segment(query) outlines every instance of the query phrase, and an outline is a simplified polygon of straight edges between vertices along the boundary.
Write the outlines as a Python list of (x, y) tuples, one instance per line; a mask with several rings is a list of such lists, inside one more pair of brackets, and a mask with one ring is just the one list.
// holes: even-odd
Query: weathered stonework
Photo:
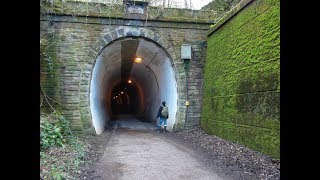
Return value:
[[(64, 116), (71, 121), (74, 128), (83, 132), (93, 129), (92, 125), (89, 96), (91, 74), (96, 62), (97, 57), (105, 47), (118, 40), (130, 37), (141, 37), (149, 40), (162, 48), (170, 59), (174, 70), (178, 93), (176, 120), (173, 130), (178, 130), (200, 124), (205, 131), (235, 142), (240, 143), (274, 157), (280, 157), (280, 38), (279, 0), (244, 0), (208, 31), (207, 30), (214, 21), (213, 13), (178, 9), (160, 9), (149, 7), (146, 13), (148, 18), (132, 19), (126, 16), (122, 5), (109, 6), (105, 4), (87, 3), (85, 9), (81, 3), (69, 2), (53, 6), (51, 13), (41, 15), (40, 35), (47, 57), (42, 57), (40, 82), (44, 91), (55, 100), (54, 107), (62, 110)], [(186, 67), (180, 56), (181, 44), (188, 44), (192, 46), (193, 55), (190, 64)], [(43, 108), (50, 108), (44, 103)], [(185, 104), (188, 99), (189, 107)]]
[[(203, 63), (205, 59), (206, 37), (206, 32), (213, 21), (209, 20), (202, 21), (198, 18), (196, 24), (192, 21), (179, 19), (179, 21), (173, 21), (168, 18), (164, 21), (154, 20), (150, 19), (146, 20), (130, 20), (117, 17), (117, 19), (98, 17), (94, 15), (86, 15), (85, 17), (80, 14), (71, 17), (71, 4), (68, 9), (58, 13), (43, 15), (41, 17), (41, 35), (50, 30), (58, 39), (54, 46), (57, 56), (54, 60), (59, 63), (60, 68), (58, 81), (61, 85), (61, 90), (57, 90), (60, 94), (61, 100), (61, 104), (65, 105), (63, 113), (72, 123), (76, 129), (84, 129), (92, 127), (89, 97), (91, 72), (94, 66), (97, 57), (103, 48), (107, 46), (116, 40), (128, 37), (141, 37), (149, 39), (164, 49), (171, 61), (175, 74), (178, 90), (178, 106), (174, 130), (179, 130), (185, 127), (190, 127), (199, 124), (201, 104), (203, 77)], [(180, 48), (183, 43), (188, 43), (192, 46), (193, 52), (193, 57), (188, 74), (188, 81), (193, 82), (186, 87), (186, 77), (184, 65), (180, 58)], [(187, 99), (187, 92), (189, 97), (190, 105), (187, 113), (185, 103)], [(46, 82), (48, 78), (43, 78), (42, 84)], [(185, 125), (186, 112), (188, 119)], [(44, 35), (40, 37), (46, 39)], [(49, 24), (53, 25), (49, 28)]]
[(280, 0), (244, 0), (233, 9), (219, 22), (208, 31), (207, 55), (205, 64), (204, 89), (201, 119), (201, 127), (207, 132), (221, 137), (230, 141), (243, 144), (249, 147), (274, 157), (280, 158), (280, 12)]

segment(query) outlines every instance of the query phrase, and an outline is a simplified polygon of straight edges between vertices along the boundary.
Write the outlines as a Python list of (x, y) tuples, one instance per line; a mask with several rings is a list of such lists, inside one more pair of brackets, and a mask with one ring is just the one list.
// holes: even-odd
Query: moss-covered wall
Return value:
[[(40, 12), (43, 14), (68, 15), (76, 16), (95, 17), (103, 18), (120, 19), (126, 19), (126, 14), (125, 5), (121, 4), (110, 4), (90, 2), (68, 1), (55, 0), (53, 4), (50, 3), (44, 0), (41, 0), (41, 5)], [(216, 13), (213, 13), (213, 11), (203, 11), (186, 9), (172, 8), (163, 8), (159, 7), (147, 6), (146, 9), (146, 16), (139, 18), (140, 20), (144, 20), (171, 21), (178, 22), (201, 23), (214, 23), (212, 22), (220, 16)]]
[(245, 145), (248, 147), (274, 157), (280, 158), (280, 0), (253, 0), (247, 4), (244, 8), (219, 27), (214, 27), (215, 31), (208, 33), (207, 46), (207, 53), (205, 65), (203, 105), (201, 115), (201, 127), (207, 132), (221, 137), (231, 141)]
[(47, 28), (47, 29), (42, 31), (40, 39), (40, 96), (40, 101), (41, 107), (44, 112), (49, 112), (53, 111), (52, 107), (56, 110), (60, 110), (64, 107), (61, 104), (61, 85), (59, 81), (60, 77), (60, 70), (59, 72), (60, 65), (60, 61), (57, 61), (57, 54), (56, 50), (57, 38), (55, 34), (51, 32), (51, 28)]

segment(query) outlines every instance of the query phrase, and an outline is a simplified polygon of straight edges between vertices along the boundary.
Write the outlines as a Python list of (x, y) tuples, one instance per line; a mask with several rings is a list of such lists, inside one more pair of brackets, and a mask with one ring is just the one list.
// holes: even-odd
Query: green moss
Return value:
[[(122, 4), (108, 4), (89, 2), (78, 2), (68, 1), (64, 2), (57, 0), (58, 1), (52, 4), (45, 1), (41, 2), (41, 13), (45, 14), (49, 13), (61, 15), (63, 14), (83, 16), (101, 17), (116, 18), (114, 19), (121, 18), (125, 18), (125, 6)], [(175, 8), (165, 8), (163, 9), (159, 7), (148, 6), (147, 17), (149, 20), (154, 19), (165, 21), (172, 21), (197, 22), (212, 23), (216, 18), (211, 11), (203, 11), (191, 10)]]
[(82, 124), (84, 129), (90, 128), (92, 127), (90, 114), (87, 110), (81, 109), (80, 112)]
[[(59, 71), (60, 63), (57, 58), (56, 52), (56, 46), (57, 38), (53, 33), (49, 33), (47, 37), (42, 39), (42, 44), (40, 60), (40, 72), (41, 76), (40, 78), (40, 82), (45, 94), (48, 96), (48, 100), (51, 106), (53, 106), (56, 110), (61, 111), (62, 109), (61, 104), (60, 83), (59, 78), (60, 80), (60, 75)], [(43, 107), (45, 112), (48, 112), (53, 111), (52, 110), (44, 99), (43, 104), (44, 102)]]
[(206, 132), (217, 135), (233, 142), (243, 144), (250, 148), (257, 150), (273, 157), (280, 158), (280, 150), (279, 152), (280, 140), (279, 138), (280, 130), (280, 30), (279, 1), (257, 0), (247, 6), (218, 29), (209, 35), (207, 43), (208, 45), (205, 65), (204, 82), (204, 92), (201, 116), (201, 126)]
[(43, 14), (47, 13), (62, 14), (66, 14), (84, 16), (106, 17), (119, 17), (123, 18), (124, 16), (124, 6), (120, 4), (111, 4), (113, 5), (107, 4), (97, 3), (89, 2), (91, 3), (85, 2), (71, 2), (73, 1), (60, 2), (56, 1), (58, 2), (53, 4), (46, 2), (42, 2), (41, 11)]
[(176, 122), (173, 127), (173, 131), (178, 131), (183, 129), (184, 127), (184, 122), (181, 121), (184, 119), (184, 118), (181, 113), (177, 113), (179, 114), (176, 116)]

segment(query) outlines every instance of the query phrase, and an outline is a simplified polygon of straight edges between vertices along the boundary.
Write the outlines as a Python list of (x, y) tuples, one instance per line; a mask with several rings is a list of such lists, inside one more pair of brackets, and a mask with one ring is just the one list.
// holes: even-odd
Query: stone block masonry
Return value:
[(211, 29), (208, 31), (207, 50), (204, 75), (204, 88), (202, 109), (201, 116), (201, 126), (205, 131), (236, 143), (240, 143), (255, 150), (262, 152), (273, 157), (280, 158), (280, 0), (244, 0), (232, 10)]
[[(183, 17), (184, 12), (179, 10), (172, 10), (173, 16), (170, 17), (165, 15), (161, 17), (154, 15), (149, 15), (150, 19), (140, 20), (127, 19), (121, 16), (120, 8), (109, 9), (111, 11), (119, 11), (114, 17), (101, 11), (97, 12), (90, 6), (86, 12), (78, 11), (73, 11), (79, 4), (75, 6), (71, 3), (66, 3), (62, 9), (56, 8), (49, 14), (41, 14), (41, 39), (49, 39), (49, 36), (54, 36), (54, 42), (51, 46), (52, 50), (52, 59), (56, 64), (55, 72), (53, 76), (56, 86), (48, 87), (43, 88), (48, 92), (52, 91), (64, 106), (63, 113), (72, 123), (75, 129), (83, 129), (92, 128), (89, 97), (91, 72), (96, 58), (101, 50), (108, 44), (120, 38), (133, 37), (145, 37), (155, 42), (164, 48), (172, 59), (172, 63), (175, 69), (178, 93), (178, 110), (176, 116), (178, 122), (175, 126), (175, 130), (179, 130), (185, 127), (191, 127), (199, 124), (200, 120), (201, 105), (203, 89), (203, 75), (204, 63), (206, 55), (206, 33), (210, 26), (214, 21), (212, 14), (205, 12), (192, 11), (193, 17), (188, 13)], [(193, 50), (193, 58), (188, 71), (188, 87), (186, 87), (186, 81), (184, 65), (180, 58), (180, 51), (181, 45), (186, 43), (191, 45)], [(41, 76), (41, 84), (50, 84), (48, 76)], [(190, 103), (187, 113), (185, 109), (185, 103), (188, 95)], [(45, 61), (42, 61), (42, 67), (46, 66)], [(177, 15), (182, 16), (179, 18), (173, 18)], [(188, 119), (184, 120), (186, 112)], [(100, 7), (108, 9), (105, 5)], [(153, 8), (150, 13), (154, 12)], [(188, 94), (186, 92), (188, 88)]]
[[(117, 40), (129, 37), (143, 37), (155, 43), (165, 50), (171, 58), (177, 84), (178, 96), (175, 130), (179, 130), (200, 124), (207, 133), (213, 134), (234, 142), (243, 144), (251, 148), (274, 157), (280, 157), (280, 0), (243, 0), (215, 25), (209, 29), (215, 18), (213, 13), (187, 10), (166, 9), (162, 11), (153, 7), (149, 9), (147, 19), (132, 19), (124, 17), (124, 9), (122, 5), (109, 6), (104, 4), (91, 3), (69, 2), (53, 5), (51, 13), (41, 13), (40, 35), (42, 42), (41, 70), (40, 82), (46, 94), (55, 100), (54, 106), (61, 109), (66, 118), (72, 122), (74, 129), (83, 130), (92, 127), (89, 96), (91, 72), (97, 57), (103, 48)], [(191, 44), (193, 53), (192, 59), (187, 69), (180, 57), (181, 44)], [(190, 101), (187, 109), (185, 105), (186, 100)], [(44, 108), (50, 108), (44, 103)]]

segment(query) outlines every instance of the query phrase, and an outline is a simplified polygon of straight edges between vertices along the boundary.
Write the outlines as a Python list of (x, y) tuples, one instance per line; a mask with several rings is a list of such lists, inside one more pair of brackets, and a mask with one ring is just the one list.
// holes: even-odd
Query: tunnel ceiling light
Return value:
[(123, 94), (123, 91), (120, 93)]
[(137, 57), (134, 59), (134, 63), (141, 63), (142, 62), (142, 58), (141, 57)]
[(128, 80), (128, 83), (131, 84), (133, 82), (130, 80)]

